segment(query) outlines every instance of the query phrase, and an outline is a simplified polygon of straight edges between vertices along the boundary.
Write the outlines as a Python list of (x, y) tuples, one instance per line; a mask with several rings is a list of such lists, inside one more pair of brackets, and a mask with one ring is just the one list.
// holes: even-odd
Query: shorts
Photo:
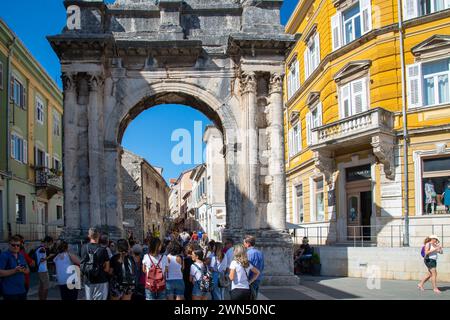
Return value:
[(437, 260), (433, 259), (424, 259), (424, 262), (428, 269), (435, 269), (437, 266)]
[(48, 290), (49, 288), (49, 276), (48, 272), (39, 272), (38, 275), (39, 280), (39, 284), (40, 288), (44, 290)]
[(194, 286), (193, 284), (192, 296), (200, 297), (204, 297), (208, 295), (208, 292), (203, 292), (200, 288), (200, 282), (202, 281), (195, 281)]
[(166, 300), (166, 291), (158, 292), (159, 293), (152, 292), (148, 289), (145, 289), (146, 299), (147, 300)]
[(109, 286), (110, 288), (110, 295), (115, 298), (121, 298), (124, 296), (132, 295), (135, 290), (135, 286), (133, 285), (123, 285), (116, 282), (112, 281)]
[(178, 296), (183, 297), (184, 295), (185, 289), (185, 285), (183, 280), (181, 279), (177, 280), (167, 280), (166, 283), (166, 294), (169, 296)]

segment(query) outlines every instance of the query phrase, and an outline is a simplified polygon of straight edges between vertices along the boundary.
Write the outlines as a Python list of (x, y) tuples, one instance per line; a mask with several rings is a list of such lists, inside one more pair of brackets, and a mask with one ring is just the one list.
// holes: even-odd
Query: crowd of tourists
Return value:
[(50, 281), (50, 274), (54, 276), (59, 289), (61, 300), (76, 300), (82, 298), (82, 288), (85, 300), (256, 300), (264, 268), (264, 257), (262, 252), (255, 248), (256, 240), (253, 236), (246, 236), (241, 243), (234, 243), (232, 239), (226, 239), (223, 243), (208, 239), (208, 235), (201, 232), (170, 232), (163, 240), (150, 234), (142, 243), (134, 239), (132, 234), (126, 239), (120, 239), (115, 242), (92, 227), (88, 233), (86, 243), (82, 246), (79, 256), (69, 251), (69, 244), (61, 240), (54, 241), (51, 237), (46, 237), (38, 247), (27, 253), (24, 246), (24, 237), (17, 235), (10, 238), (8, 250), (0, 254), (0, 292), (4, 300), (26, 300), (30, 290), (30, 273), (36, 273), (39, 282), (38, 299), (47, 300)]

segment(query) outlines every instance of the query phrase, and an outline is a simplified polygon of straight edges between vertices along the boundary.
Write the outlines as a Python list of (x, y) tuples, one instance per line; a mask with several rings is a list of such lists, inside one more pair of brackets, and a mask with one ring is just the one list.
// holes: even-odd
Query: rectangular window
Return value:
[(450, 214), (450, 157), (443, 157), (427, 159), (423, 159), (422, 185), (423, 187), (423, 214)]
[(11, 85), (12, 97), (11, 97), (15, 105), (22, 108), (22, 109), (26, 109), (26, 89), (22, 83), (21, 81), (14, 77), (12, 77), (11, 80)]
[(369, 105), (368, 102), (367, 78), (361, 78), (348, 83), (340, 87), (340, 108), (341, 118), (349, 117), (368, 110)]
[(307, 119), (306, 117), (307, 125), (307, 144), (310, 145), (313, 143), (312, 138), (312, 129), (318, 128), (318, 127), (322, 126), (322, 106), (321, 101), (314, 106), (309, 109), (311, 110), (307, 115)]
[(54, 112), (53, 115), (53, 135), (59, 137), (61, 134), (61, 118), (59, 113), (58, 112)]
[(299, 62), (296, 57), (295, 60), (289, 65), (288, 70), (288, 81), (287, 85), (288, 89), (288, 99), (290, 99), (297, 92), (300, 87), (299, 70)]
[(44, 105), (43, 101), (40, 98), (36, 97), (36, 119), (39, 124), (43, 125), (45, 120)]
[(316, 33), (308, 40), (304, 58), (305, 68), (305, 79), (307, 79), (314, 71), (319, 65), (320, 63), (320, 44), (319, 35), (320, 34)]
[(28, 151), (27, 141), (23, 139), (17, 135), (13, 133), (11, 136), (11, 157), (17, 161), (23, 163), (23, 164), (27, 164)]
[(405, 20), (407, 20), (430, 14), (444, 10), (449, 9), (450, 7), (450, 0), (403, 0), (403, 15)]
[(158, 191), (159, 189), (159, 184), (156, 180), (155, 182), (155, 187)]
[(19, 224), (25, 224), (26, 218), (26, 200), (25, 196), (20, 195), (16, 195), (16, 223)]
[(303, 185), (299, 185), (295, 186), (295, 194), (296, 204), (295, 208), (296, 218), (297, 223), (303, 223), (304, 221), (304, 210), (303, 191)]
[(289, 143), (290, 147), (289, 148), (291, 157), (294, 156), (299, 153), (302, 149), (301, 130), (301, 126), (299, 121), (298, 123), (293, 126), (289, 131)]
[(156, 205), (156, 209), (157, 213), (160, 213), (161, 212), (160, 203), (157, 202)]
[(333, 50), (336, 50), (345, 45), (357, 39), (372, 30), (372, 15), (371, 0), (359, 0), (349, 8), (345, 10), (337, 12), (331, 19), (332, 41)]
[(53, 169), (57, 171), (61, 171), (62, 168), (61, 163), (57, 158), (56, 159), (54, 155), (53, 160)]
[(407, 66), (408, 86), (408, 104), (410, 108), (425, 106), (431, 106), (450, 103), (450, 87), (449, 83), (450, 75), (450, 59), (446, 58), (429, 62), (412, 64)]
[(56, 206), (57, 221), (58, 220), (59, 220), (63, 218), (63, 213), (62, 206)]
[(319, 179), (314, 181), (314, 198), (315, 196), (314, 209), (315, 209), (313, 213), (314, 213), (316, 217), (316, 221), (323, 221), (325, 216), (324, 213), (324, 182), (323, 177)]

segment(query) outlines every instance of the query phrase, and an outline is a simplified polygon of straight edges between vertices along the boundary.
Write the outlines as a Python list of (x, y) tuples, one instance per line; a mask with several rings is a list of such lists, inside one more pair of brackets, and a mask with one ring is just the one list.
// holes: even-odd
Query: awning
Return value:
[(289, 229), (299, 229), (303, 228), (303, 227), (297, 224), (293, 224), (289, 222), (286, 222), (286, 228)]

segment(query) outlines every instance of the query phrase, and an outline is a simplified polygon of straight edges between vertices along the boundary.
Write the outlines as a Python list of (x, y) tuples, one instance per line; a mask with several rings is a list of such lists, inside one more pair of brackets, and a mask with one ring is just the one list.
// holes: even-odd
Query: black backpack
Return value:
[(97, 261), (96, 257), (97, 253), (101, 248), (100, 247), (96, 248), (93, 252), (87, 246), (87, 251), (86, 255), (81, 263), (80, 268), (80, 270), (85, 277), (90, 281), (88, 282), (94, 283), (97, 281), (101, 273), (102, 267)]

